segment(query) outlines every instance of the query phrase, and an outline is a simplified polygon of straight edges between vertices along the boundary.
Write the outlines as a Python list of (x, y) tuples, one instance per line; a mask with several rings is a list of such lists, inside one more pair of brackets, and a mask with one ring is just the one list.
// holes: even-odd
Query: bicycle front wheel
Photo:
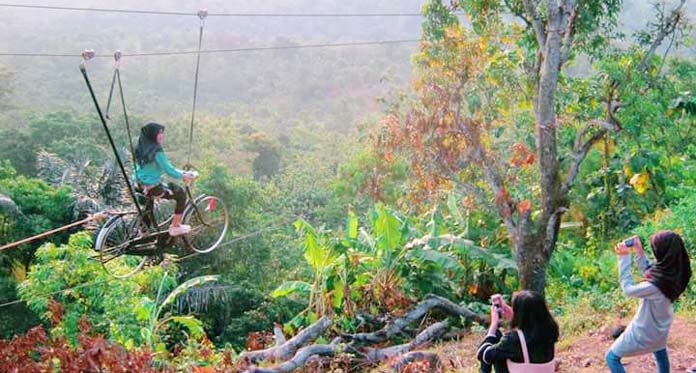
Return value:
[(183, 223), (191, 226), (191, 232), (183, 237), (184, 242), (194, 251), (200, 253), (208, 253), (218, 247), (224, 238), (229, 225), (229, 219), (226, 206), (222, 200), (214, 196), (206, 196), (197, 198), (184, 212)]

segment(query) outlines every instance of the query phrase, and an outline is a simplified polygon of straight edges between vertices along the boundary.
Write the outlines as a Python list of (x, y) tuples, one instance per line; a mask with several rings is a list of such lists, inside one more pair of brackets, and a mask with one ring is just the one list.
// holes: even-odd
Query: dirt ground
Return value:
[[(576, 336), (562, 338), (557, 345), (556, 359), (560, 361), (559, 372), (576, 372), (583, 373), (608, 371), (604, 362), (604, 354), (614, 340), (599, 331), (588, 330)], [(696, 319), (692, 319), (678, 315), (671, 329), (668, 346), (672, 372), (681, 373), (696, 365)], [(482, 336), (477, 334), (467, 334), (458, 341), (435, 345), (428, 350), (439, 353), (446, 372), (462, 372), (466, 373), (478, 371), (478, 364), (475, 358), (475, 353)], [(657, 371), (653, 355), (644, 355), (636, 357), (622, 359), (628, 373), (653, 373)], [(621, 321), (626, 326), (631, 320), (626, 319)], [(381, 369), (377, 371), (391, 371), (387, 369)]]

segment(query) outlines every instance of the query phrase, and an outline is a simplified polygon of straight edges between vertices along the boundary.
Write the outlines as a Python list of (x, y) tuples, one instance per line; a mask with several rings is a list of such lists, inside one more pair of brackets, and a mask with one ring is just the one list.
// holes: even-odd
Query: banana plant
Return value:
[(163, 311), (174, 302), (177, 297), (183, 294), (188, 290), (194, 287), (200, 286), (206, 283), (218, 280), (219, 276), (200, 276), (189, 280), (183, 283), (170, 292), (164, 300), (160, 303), (160, 299), (162, 290), (169, 272), (165, 272), (159, 286), (156, 300), (153, 302), (150, 298), (145, 298), (136, 312), (139, 318), (148, 318), (148, 326), (141, 329), (141, 335), (143, 339), (148, 346), (153, 347), (155, 351), (164, 351), (165, 347), (161, 340), (159, 333), (161, 329), (169, 323), (173, 322), (181, 325), (188, 330), (191, 337), (198, 338), (204, 334), (204, 330), (202, 322), (191, 315), (168, 315), (160, 320)]
[(311, 318), (316, 318), (327, 313), (330, 310), (326, 307), (332, 303), (329, 298), (331, 294), (327, 281), (334, 268), (341, 264), (341, 256), (332, 249), (327, 231), (315, 229), (311, 224), (301, 219), (295, 222), (295, 227), (297, 231), (303, 238), (302, 244), (304, 251), (304, 257), (311, 268), (313, 273), (313, 278), (311, 284), (303, 281), (290, 281), (282, 283), (271, 295), (275, 297), (287, 296), (293, 293), (300, 293), (308, 295), (309, 299), (307, 309), (300, 314), (309, 312)]

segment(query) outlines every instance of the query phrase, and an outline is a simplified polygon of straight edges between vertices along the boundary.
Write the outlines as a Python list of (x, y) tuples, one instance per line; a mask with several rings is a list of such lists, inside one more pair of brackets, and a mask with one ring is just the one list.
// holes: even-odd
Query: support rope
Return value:
[(199, 35), (197, 54), (197, 59), (195, 72), (194, 85), (192, 108), (189, 135), (188, 149), (186, 169), (192, 169), (191, 158), (193, 139), (193, 134), (194, 128), (198, 86), (199, 78), (200, 62), (202, 43), (205, 23), (205, 19), (208, 14), (207, 10), (199, 10), (198, 15), (200, 20)]
[(80, 70), (83, 76), (96, 109), (100, 120), (107, 135), (107, 137), (125, 181), (128, 190), (135, 205), (139, 215), (142, 216), (143, 212), (137, 199), (132, 185), (124, 166), (108, 127), (104, 116), (98, 102), (86, 70), (86, 64), (88, 60), (94, 57), (94, 51), (89, 50), (84, 52), (83, 53), (83, 61), (80, 65)]
[(97, 221), (102, 220), (106, 217), (106, 213), (101, 212), (88, 216), (87, 218), (68, 224), (61, 227), (50, 230), (21, 240), (6, 244), (0, 247), (0, 251), (16, 247), (20, 245), (34, 241), (48, 236), (57, 233), (61, 232), (80, 225), (85, 224), (92, 221)]

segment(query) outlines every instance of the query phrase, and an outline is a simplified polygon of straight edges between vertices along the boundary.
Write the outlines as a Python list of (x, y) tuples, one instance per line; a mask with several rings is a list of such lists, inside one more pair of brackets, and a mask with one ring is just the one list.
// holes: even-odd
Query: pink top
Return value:
[(507, 359), (507, 367), (510, 373), (551, 373), (555, 372), (555, 360), (553, 359), (547, 363), (537, 364), (530, 363), (526, 340), (522, 331), (516, 328), (522, 350), (523, 359), (524, 363), (517, 363)]

